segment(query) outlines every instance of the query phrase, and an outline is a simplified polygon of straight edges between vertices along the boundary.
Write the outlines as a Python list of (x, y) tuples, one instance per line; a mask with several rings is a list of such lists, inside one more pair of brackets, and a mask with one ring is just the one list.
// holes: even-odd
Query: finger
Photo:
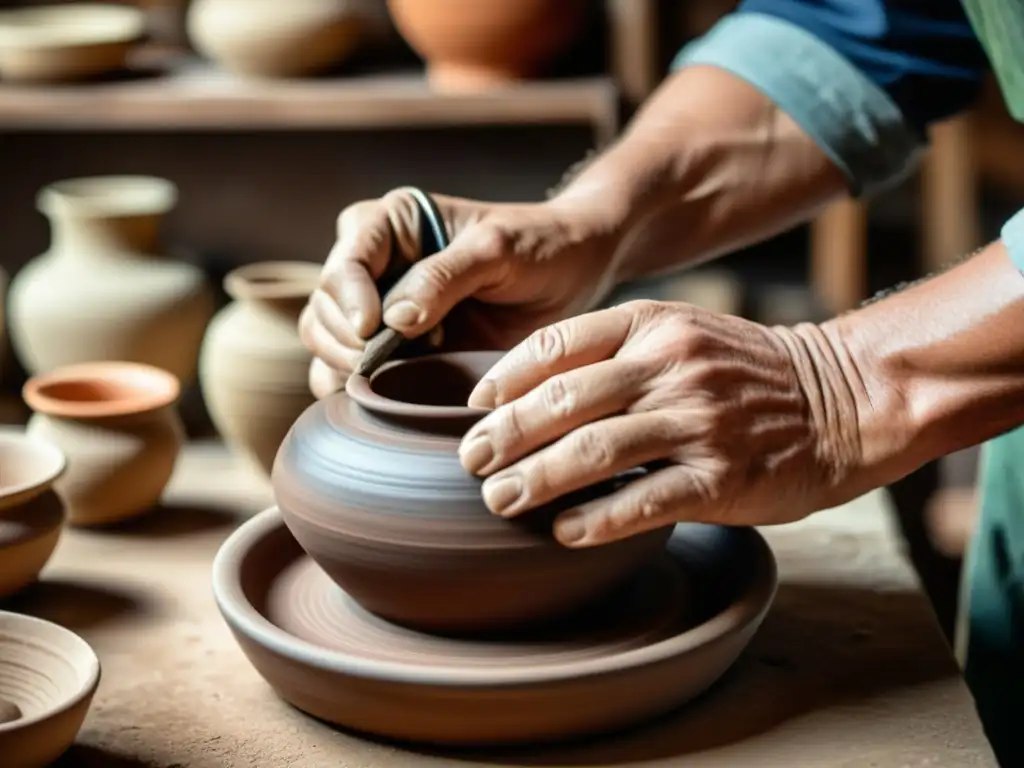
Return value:
[(621, 415), (588, 424), (575, 430), (552, 445), (527, 457), (509, 468), (487, 479), (483, 485), (483, 498), (491, 511), (504, 517), (513, 517), (565, 495), (602, 481), (608, 480), (620, 473), (653, 461), (670, 457), (683, 438), (675, 422), (663, 412)]
[(516, 399), (548, 379), (560, 373), (611, 358), (622, 346), (630, 334), (632, 326), (631, 315), (616, 307), (564, 320), (536, 331), (506, 354), (475, 387), (468, 400), (472, 407), (493, 408)]
[(299, 327), (299, 336), (304, 345), (312, 352), (314, 356), (321, 359), (327, 366), (346, 375), (356, 367), (361, 359), (362, 351), (349, 349), (335, 339), (317, 319), (311, 308), (308, 304), (300, 316)]
[(715, 510), (697, 471), (683, 465), (673, 465), (644, 476), (605, 497), (584, 503), (559, 515), (554, 523), (554, 534), (563, 545), (574, 548), (595, 546), (619, 540), (686, 519), (702, 522), (714, 522)]
[(649, 376), (645, 365), (613, 359), (597, 363), (554, 376), (521, 397), (493, 411), (467, 432), (460, 446), (459, 454), (463, 467), (471, 474), (486, 475), (505, 467), (522, 457), (585, 424), (624, 410), (642, 394)]
[(388, 293), (385, 301), (383, 319), (385, 324), (410, 338), (421, 335), (440, 323), (455, 305), (484, 289), (500, 282), (508, 265), (498, 242), (484, 241), (470, 232), (448, 248), (413, 265)]
[(362, 351), (365, 347), (365, 341), (359, 336), (357, 331), (352, 327), (339, 304), (323, 291), (318, 289), (311, 297), (309, 305), (316, 319), (339, 344), (352, 349)]
[(310, 364), (309, 377), (309, 386), (312, 393), (317, 399), (322, 399), (343, 389), (347, 378), (345, 374), (331, 368), (318, 358), (314, 358)]

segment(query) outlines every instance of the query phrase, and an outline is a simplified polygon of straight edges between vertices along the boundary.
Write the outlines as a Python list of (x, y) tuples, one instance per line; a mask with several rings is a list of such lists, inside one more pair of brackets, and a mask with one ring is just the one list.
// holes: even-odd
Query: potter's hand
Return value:
[(338, 239), (324, 267), (319, 289), (313, 295), (300, 320), (300, 335), (315, 357), (310, 373), (310, 387), (319, 398), (338, 390), (359, 361), (366, 341), (377, 329), (381, 321), (412, 339), (433, 329), (454, 309), (452, 319), (444, 324), (446, 348), (508, 349), (537, 328), (593, 307), (610, 287), (606, 267), (612, 256), (608, 237), (586, 209), (554, 201), (536, 204), (493, 204), (434, 195), (452, 244), (442, 252), (416, 263), (390, 291), (383, 306), (375, 282), (386, 268), (390, 256), (414, 261), (419, 257), (420, 209), (407, 190), (397, 189), (378, 200), (358, 202), (343, 211), (338, 220)]
[(512, 517), (543, 503), (641, 465), (658, 467), (614, 493), (561, 514), (554, 525), (557, 538), (570, 547), (596, 545), (678, 521), (748, 524), (786, 523), (857, 494), (848, 481), (860, 459), (857, 410), (837, 352), (817, 326), (771, 328), (683, 304), (640, 301), (566, 320), (536, 332), (504, 357), (477, 386), (469, 403), (495, 409), (466, 434), (459, 454), (466, 470), (487, 477), (482, 489), (492, 512)]

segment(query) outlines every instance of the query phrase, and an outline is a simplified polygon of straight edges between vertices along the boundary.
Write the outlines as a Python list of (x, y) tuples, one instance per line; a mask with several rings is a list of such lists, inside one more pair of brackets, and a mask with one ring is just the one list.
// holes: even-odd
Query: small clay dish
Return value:
[(72, 745), (83, 723), (100, 680), (100, 662), (91, 647), (76, 634), (53, 623), (25, 615), (0, 611), (0, 761), (4, 765), (32, 768), (51, 764)]
[(473, 386), (503, 354), (499, 352), (458, 352), (387, 362), (370, 377), (350, 376), (345, 390), (311, 406), (296, 420), (277, 454), (272, 474), (275, 497), (287, 525), (304, 550), (346, 591), (366, 609), (396, 623), (431, 631), (465, 634), (546, 621), (598, 601), (646, 563), (660, 555), (671, 532), (671, 525), (599, 547), (570, 549), (557, 542), (552, 533), (554, 516), (575, 504), (615, 491), (619, 481), (601, 483), (510, 520), (492, 514), (483, 502), (480, 479), (464, 471), (457, 454), (461, 435), (487, 412), (465, 405)]
[(80, 80), (123, 69), (128, 52), (145, 35), (146, 15), (140, 8), (124, 5), (82, 3), (21, 8), (0, 12), (0, 77), (8, 81), (29, 82), (55, 82)]
[(769, 547), (756, 530), (688, 524), (677, 526), (662, 553), (590, 611), (534, 629), (511, 630), (483, 638), (455, 638), (414, 631), (383, 620), (363, 609), (306, 556), (274, 507), (247, 521), (226, 540), (213, 563), (213, 591), (220, 610), (248, 659), (282, 698), (312, 716), (353, 730), (402, 741), (468, 746), (503, 745), (556, 740), (610, 732), (673, 710), (706, 690), (732, 665), (753, 636), (770, 607), (776, 588), (776, 565)]
[(0, 431), (0, 598), (8, 597), (33, 582), (51, 557), (60, 537), (64, 520), (64, 508), (61, 499), (52, 489), (53, 483), (64, 473), (66, 462), (63, 452), (50, 442), (28, 436), (20, 429), (3, 427)]

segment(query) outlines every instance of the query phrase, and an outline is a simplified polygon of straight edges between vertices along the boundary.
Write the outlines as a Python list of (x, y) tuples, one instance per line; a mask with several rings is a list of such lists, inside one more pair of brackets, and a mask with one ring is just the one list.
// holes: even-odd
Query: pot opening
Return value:
[(309, 297), (316, 289), (319, 284), (322, 265), (308, 262), (264, 262), (247, 265), (231, 271), (224, 280), (224, 289), (235, 300), (266, 300), (299, 298), (304, 299)]
[(16, 496), (23, 500), (34, 491), (40, 491), (49, 485), (61, 475), (65, 467), (65, 457), (61, 450), (48, 442), (30, 437), (19, 430), (2, 430), (0, 434), (0, 508), (4, 507), (9, 499)]
[(49, 415), (73, 418), (91, 418), (118, 416), (143, 413), (167, 406), (177, 400), (181, 386), (173, 374), (152, 366), (121, 362), (102, 362), (69, 366), (32, 378), (26, 383), (23, 394), (26, 402), (35, 411)]
[(97, 176), (71, 179), (56, 182), (44, 188), (39, 195), (38, 206), (44, 213), (50, 214), (62, 212), (85, 216), (116, 217), (155, 215), (169, 212), (177, 202), (177, 189), (173, 182), (162, 178), (149, 176)]
[(468, 398), (476, 384), (501, 357), (502, 352), (460, 352), (427, 356), (388, 363), (369, 379), (362, 376), (353, 376), (348, 379), (346, 390), (351, 398), (370, 411), (408, 418), (480, 418), (486, 410), (468, 407)]

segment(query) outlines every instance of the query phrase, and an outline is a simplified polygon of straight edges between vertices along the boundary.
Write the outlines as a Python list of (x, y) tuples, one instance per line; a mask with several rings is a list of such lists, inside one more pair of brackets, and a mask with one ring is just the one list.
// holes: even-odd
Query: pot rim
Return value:
[(22, 718), (0, 725), (0, 735), (7, 735), (23, 730), (27, 730), (40, 723), (55, 719), (94, 696), (102, 675), (101, 663), (95, 651), (88, 642), (76, 633), (53, 622), (31, 616), (8, 611), (0, 611), (0, 629), (8, 624), (8, 634), (16, 638), (28, 638), (45, 639), (48, 634), (58, 635), (75, 647), (81, 654), (81, 661), (74, 662), (68, 652), (58, 651), (55, 655), (69, 664), (82, 679), (75, 689), (66, 693), (62, 702), (34, 716)]
[(0, 481), (0, 511), (23, 504), (47, 490), (63, 475), (67, 467), (67, 459), (65, 454), (58, 446), (47, 440), (27, 434), (23, 428), (8, 427), (0, 429), (0, 457), (6, 448), (32, 454), (32, 471), (29, 478), (15, 484), (5, 484)]
[(70, 48), (103, 44), (135, 42), (144, 35), (146, 27), (146, 13), (139, 8), (111, 3), (83, 2), (57, 6), (47, 5), (6, 9), (0, 13), (0, 46), (16, 50)]
[(226, 539), (214, 559), (212, 581), (214, 596), (222, 615), (234, 631), (254, 640), (279, 656), (313, 668), (353, 677), (391, 682), (453, 688), (540, 684), (618, 672), (661, 662), (702, 648), (760, 624), (772, 604), (778, 583), (777, 564), (768, 544), (755, 528), (744, 528), (752, 537), (752, 549), (756, 550), (749, 585), (728, 606), (704, 622), (650, 645), (609, 656), (564, 664), (518, 668), (438, 668), (427, 664), (369, 660), (338, 651), (326, 651), (322, 647), (289, 634), (261, 614), (245, 596), (239, 575), (245, 559), (255, 544), (278, 528), (286, 528), (279, 509), (274, 505), (245, 522)]
[[(148, 364), (119, 361), (104, 361), (67, 365), (30, 378), (23, 387), (23, 398), (34, 412), (55, 417), (83, 419), (107, 418), (148, 413), (173, 404), (180, 395), (181, 387), (179, 379), (172, 373)], [(87, 400), (61, 396), (61, 388), (78, 386), (103, 385), (113, 385), (114, 396)]]
[(445, 406), (418, 404), (391, 399), (380, 394), (373, 389), (373, 383), (377, 376), (398, 366), (405, 365), (414, 365), (418, 362), (441, 359), (454, 360), (477, 356), (494, 356), (500, 352), (481, 350), (442, 353), (401, 360), (392, 360), (379, 367), (375, 372), (368, 377), (362, 374), (353, 373), (347, 380), (345, 386), (346, 394), (359, 405), (372, 412), (407, 419), (430, 420), (478, 419), (489, 413), (489, 409), (467, 406)]
[(69, 215), (81, 217), (122, 217), (166, 214), (176, 206), (178, 199), (178, 186), (166, 178), (150, 175), (130, 175), (124, 174), (75, 177), (56, 181), (44, 186), (37, 195), (37, 209), (47, 215)]
[(225, 277), (223, 283), (224, 290), (235, 300), (257, 300), (298, 299), (310, 296), (317, 288), (319, 284), (322, 265), (314, 262), (284, 260), (257, 262), (232, 269)]

